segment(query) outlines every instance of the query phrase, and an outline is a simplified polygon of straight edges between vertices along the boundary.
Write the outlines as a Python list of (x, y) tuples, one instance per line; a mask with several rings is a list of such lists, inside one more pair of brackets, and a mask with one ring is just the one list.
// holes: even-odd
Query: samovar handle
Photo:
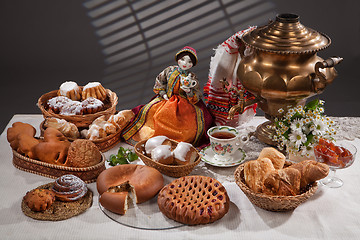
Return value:
[(317, 62), (315, 65), (315, 73), (318, 78), (315, 82), (314, 80), (314, 89), (316, 93), (323, 91), (327, 84), (327, 80), (325, 75), (321, 72), (320, 71), (320, 67), (321, 69), (325, 68), (329, 68), (333, 67), (338, 64), (344, 59), (340, 57), (331, 57), (321, 62)]

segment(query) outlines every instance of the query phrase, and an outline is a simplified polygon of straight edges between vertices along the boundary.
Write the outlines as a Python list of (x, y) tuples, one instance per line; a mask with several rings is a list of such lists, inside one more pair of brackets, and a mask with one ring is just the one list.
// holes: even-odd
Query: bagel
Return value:
[(157, 169), (143, 165), (128, 164), (124, 165), (120, 165), (113, 167), (107, 169), (100, 174), (97, 179), (97, 190), (100, 196), (99, 200), (102, 206), (108, 210), (121, 215), (125, 214), (127, 209), (127, 202), (129, 197), (128, 193), (132, 191), (136, 203), (139, 204), (147, 201), (154, 197), (161, 189), (164, 185), (164, 180), (162, 175)]

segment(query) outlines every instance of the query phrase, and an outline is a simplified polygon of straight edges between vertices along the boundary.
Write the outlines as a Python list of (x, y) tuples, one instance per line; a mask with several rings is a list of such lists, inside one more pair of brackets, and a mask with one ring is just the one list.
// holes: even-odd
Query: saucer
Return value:
[(215, 159), (214, 157), (215, 153), (212, 151), (211, 146), (207, 146), (200, 151), (201, 159), (203, 161), (213, 166), (222, 167), (230, 167), (240, 165), (244, 160), (246, 156), (245, 152), (240, 147), (233, 155), (233, 159), (229, 161), (225, 162), (221, 162)]

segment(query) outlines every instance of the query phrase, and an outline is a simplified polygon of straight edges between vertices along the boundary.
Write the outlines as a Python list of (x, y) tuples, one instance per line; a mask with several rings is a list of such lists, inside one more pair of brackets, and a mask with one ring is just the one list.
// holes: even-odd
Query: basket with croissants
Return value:
[(313, 160), (307, 160), (297, 163), (286, 161), (286, 157), (276, 149), (271, 147), (266, 147), (260, 153), (258, 159), (249, 161), (240, 165), (235, 172), (235, 177), (236, 183), (254, 205), (269, 211), (288, 211), (294, 209), (313, 195), (317, 189), (317, 181), (327, 176), (329, 172), (329, 167), (325, 164), (320, 163)]

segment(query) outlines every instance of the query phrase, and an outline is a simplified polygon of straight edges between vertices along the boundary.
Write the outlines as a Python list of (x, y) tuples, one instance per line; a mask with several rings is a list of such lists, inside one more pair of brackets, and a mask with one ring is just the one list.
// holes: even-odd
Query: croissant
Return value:
[(76, 139), (80, 137), (80, 134), (78, 129), (75, 124), (65, 121), (67, 120), (56, 118), (46, 118), (44, 125), (47, 128), (54, 128), (58, 130), (67, 137), (74, 139)]
[(327, 176), (329, 172), (329, 168), (328, 165), (312, 160), (304, 160), (304, 161), (291, 165), (289, 168), (297, 169), (300, 172), (301, 176), (301, 181), (300, 188), (304, 188), (305, 187), (309, 184), (321, 179)]
[(264, 180), (263, 184), (264, 188), (263, 187), (263, 192), (270, 195), (287, 196), (294, 196), (300, 193), (300, 183), (301, 175), (299, 171), (297, 169), (293, 168), (285, 168), (283, 169), (275, 170), (268, 173)]

